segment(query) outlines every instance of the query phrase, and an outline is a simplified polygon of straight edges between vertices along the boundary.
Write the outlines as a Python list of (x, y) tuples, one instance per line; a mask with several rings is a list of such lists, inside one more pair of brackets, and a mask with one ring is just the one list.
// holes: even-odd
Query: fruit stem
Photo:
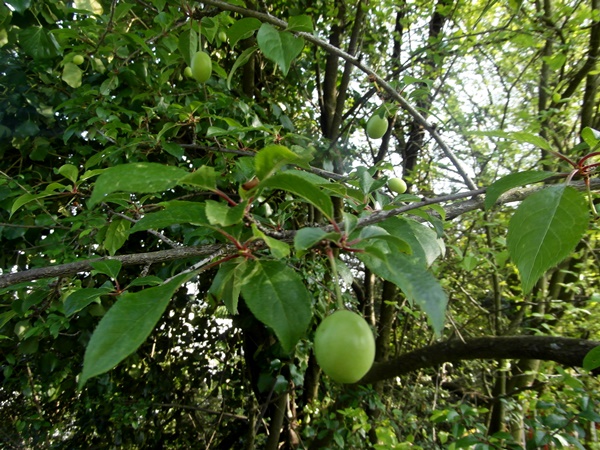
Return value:
[(340, 310), (344, 309), (344, 304), (338, 277), (337, 267), (334, 255), (331, 247), (327, 246), (326, 251), (329, 261), (331, 265), (334, 285), (335, 287), (335, 291), (337, 303), (337, 309)]

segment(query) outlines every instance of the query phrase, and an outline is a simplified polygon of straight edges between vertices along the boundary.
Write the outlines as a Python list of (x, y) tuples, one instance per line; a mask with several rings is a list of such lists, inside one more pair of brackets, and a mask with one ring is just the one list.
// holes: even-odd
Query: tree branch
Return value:
[[(120, 261), (125, 265), (141, 265), (172, 261), (178, 259), (199, 257), (214, 254), (225, 256), (238, 251), (233, 245), (213, 244), (200, 247), (181, 247), (173, 249), (152, 252), (96, 258), (53, 266), (32, 269), (0, 275), (0, 289), (19, 283), (38, 279), (72, 275), (81, 272), (92, 271), (92, 262), (110, 259)], [(358, 228), (377, 223), (394, 216), (427, 206), (475, 196), (485, 193), (485, 189), (477, 189), (477, 190), (442, 196), (416, 203), (401, 206), (394, 209), (376, 212), (360, 220), (357, 224)], [(453, 219), (463, 214), (483, 207), (484, 198), (479, 197), (458, 203), (445, 206), (447, 220)], [(514, 189), (506, 193), (498, 200), (497, 205), (513, 202), (521, 200), (545, 187), (544, 185), (525, 188)], [(296, 232), (272, 232), (271, 237), (287, 241), (292, 241)], [(600, 179), (596, 178), (590, 181), (590, 189), (600, 189)], [(583, 182), (570, 183), (575, 188), (582, 191), (587, 188)], [(334, 227), (330, 225), (322, 228), (327, 231), (332, 231)]]
[(102, 257), (53, 266), (31, 269), (28, 270), (0, 275), (0, 289), (19, 283), (39, 279), (73, 275), (82, 272), (87, 272), (93, 270), (92, 263), (105, 260), (116, 260), (121, 261), (124, 266), (131, 265), (141, 265), (172, 261), (179, 259), (198, 257), (215, 253), (223, 248), (223, 244), (215, 244), (198, 247), (184, 247), (167, 250), (108, 257)]
[[(413, 351), (387, 362), (375, 363), (369, 372), (359, 383), (363, 384), (372, 383), (406, 374), (420, 369), (433, 367), (446, 362), (455, 362), (465, 360), (488, 359), (496, 360), (505, 359), (533, 359), (557, 362), (563, 366), (574, 367), (581, 367), (585, 356), (589, 351), (598, 346), (600, 342), (571, 338), (548, 336), (513, 336), (507, 337), (487, 336), (463, 341), (456, 339), (436, 344)], [(594, 370), (595, 375), (600, 374), (600, 370)]]

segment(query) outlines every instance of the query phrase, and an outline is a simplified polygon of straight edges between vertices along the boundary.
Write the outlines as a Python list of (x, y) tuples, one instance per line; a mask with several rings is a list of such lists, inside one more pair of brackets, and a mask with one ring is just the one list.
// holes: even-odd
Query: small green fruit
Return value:
[(78, 54), (74, 56), (73, 55), (72, 62), (77, 65), (81, 65), (84, 61), (84, 57), (82, 55)]
[(226, 42), (227, 40), (227, 33), (226, 35), (225, 31), (220, 31), (218, 34), (218, 39), (222, 42)]
[(342, 383), (354, 383), (360, 380), (370, 369), (373, 363), (375, 354), (375, 340), (372, 332), (368, 324), (359, 314), (346, 310), (338, 310), (323, 320), (316, 330), (314, 340), (314, 351), (317, 362), (323, 371), (335, 381)]
[(388, 122), (387, 118), (382, 117), (375, 113), (367, 122), (366, 131), (369, 138), (374, 139), (380, 139), (386, 132), (388, 128)]
[(388, 188), (393, 192), (398, 193), (396, 194), (401, 194), (405, 193), (407, 189), (407, 185), (405, 181), (403, 179), (399, 178), (392, 178), (388, 180)]
[(190, 78), (194, 77), (193, 76), (192, 70), (191, 67), (187, 66), (186, 66), (183, 73), (185, 77)]
[(212, 73), (212, 62), (209, 55), (203, 51), (198, 51), (192, 59), (191, 66), (192, 75), (194, 79), (201, 83), (205, 83), (210, 77)]

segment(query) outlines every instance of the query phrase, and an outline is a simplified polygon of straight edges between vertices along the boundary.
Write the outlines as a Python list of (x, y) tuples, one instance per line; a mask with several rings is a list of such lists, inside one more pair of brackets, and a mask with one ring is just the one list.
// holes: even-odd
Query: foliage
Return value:
[[(596, 62), (600, 44), (600, 12), (596, 5), (553, 0), (542, 4), (465, 2), (276, 2), (256, 8), (234, 2), (14, 0), (0, 4), (0, 243), (0, 342), (2, 369), (0, 440), (6, 448), (97, 448), (112, 447), (297, 448), (481, 448), (596, 447), (598, 343), (598, 286), (597, 170), (600, 142)], [(534, 357), (492, 355), (492, 361), (470, 358), (454, 363), (415, 365), (398, 377), (392, 369), (378, 383), (339, 385), (320, 372), (312, 349), (316, 326), (332, 311), (343, 307), (360, 312), (377, 335), (376, 370), (413, 351), (425, 356), (432, 343), (482, 336), (572, 336), (589, 354), (562, 368), (554, 355), (536, 353)], [(213, 74), (203, 84), (184, 74), (200, 51), (211, 57)], [(366, 138), (368, 118), (387, 117), (376, 142)], [(409, 192), (396, 195), (385, 183), (399, 176), (407, 181)], [(574, 349), (558, 348), (567, 357)]]

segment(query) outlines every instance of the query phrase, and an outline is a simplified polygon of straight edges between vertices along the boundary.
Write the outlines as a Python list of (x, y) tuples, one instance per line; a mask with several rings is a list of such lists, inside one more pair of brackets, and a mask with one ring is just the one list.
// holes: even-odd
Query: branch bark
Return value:
[[(367, 375), (361, 380), (360, 384), (371, 383), (400, 376), (420, 369), (433, 367), (446, 362), (455, 362), (465, 360), (490, 359), (494, 360), (507, 359), (533, 359), (557, 362), (562, 365), (570, 367), (581, 367), (585, 355), (592, 349), (598, 346), (600, 342), (571, 338), (548, 336), (517, 336), (505, 337), (487, 336), (463, 341), (456, 339), (436, 344), (410, 352), (390, 361), (375, 363)], [(600, 370), (595, 370), (594, 375), (600, 374)]]

